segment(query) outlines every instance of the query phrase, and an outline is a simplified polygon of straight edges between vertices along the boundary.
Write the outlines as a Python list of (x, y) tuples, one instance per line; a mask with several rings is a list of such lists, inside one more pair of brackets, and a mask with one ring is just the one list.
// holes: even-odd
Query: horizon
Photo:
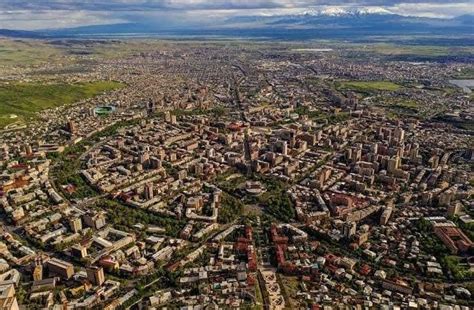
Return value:
[(16, 0), (0, 4), (0, 29), (27, 30), (32, 31), (119, 24), (141, 24), (156, 28), (171, 27), (181, 28), (186, 27), (218, 27), (231, 18), (247, 16), (256, 16), (261, 17), (293, 15), (303, 15), (307, 12), (317, 12), (321, 11), (331, 14), (336, 14), (341, 11), (363, 9), (369, 13), (384, 14), (393, 14), (410, 17), (422, 17), (438, 19), (451, 19), (459, 16), (474, 14), (474, 1), (440, 1), (436, 0), (428, 1), (382, 1), (378, 0), (356, 1), (341, 0), (337, 1), (306, 1), (265, 0), (249, 1), (245, 0), (223, 1), (183, 0), (163, 1), (141, 0), (83, 1), (64, 0), (60, 1), (39, 0), (34, 3), (22, 0)]

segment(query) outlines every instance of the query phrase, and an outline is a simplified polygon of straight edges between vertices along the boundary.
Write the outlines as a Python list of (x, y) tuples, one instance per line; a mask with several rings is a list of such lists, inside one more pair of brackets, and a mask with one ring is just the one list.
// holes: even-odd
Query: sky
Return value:
[(64, 28), (90, 25), (138, 22), (143, 23), (176, 25), (192, 23), (210, 25), (218, 20), (222, 21), (232, 16), (297, 14), (308, 10), (325, 8), (335, 6), (344, 8), (349, 7), (380, 7), (401, 15), (440, 18), (449, 18), (467, 14), (474, 14), (474, 0), (462, 0), (458, 1), (448, 0), (367, 0), (360, 1), (354, 0), (218, 0), (211, 1), (207, 0), (0, 0), (0, 29), (14, 29), (31, 30)]

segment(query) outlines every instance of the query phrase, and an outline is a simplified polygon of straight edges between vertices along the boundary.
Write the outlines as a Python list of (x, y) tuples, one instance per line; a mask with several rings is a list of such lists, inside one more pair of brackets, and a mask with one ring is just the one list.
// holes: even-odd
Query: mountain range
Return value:
[(212, 24), (187, 23), (173, 24), (156, 22), (148, 23), (127, 23), (103, 25), (97, 25), (58, 29), (48, 29), (37, 31), (23, 31), (0, 29), (0, 36), (16, 37), (51, 38), (74, 38), (140, 36), (196, 36), (217, 37), (262, 38), (286, 40), (327, 39), (331, 38), (358, 41), (365, 41), (376, 37), (397, 36), (411, 36), (415, 35), (428, 37), (441, 36), (460, 36), (467, 37), (465, 45), (474, 45), (474, 16), (466, 15), (453, 18), (432, 18), (400, 15), (380, 7), (361, 7), (353, 8), (327, 7), (320, 9), (314, 9), (295, 14), (277, 15), (234, 16), (226, 19), (216, 21)]

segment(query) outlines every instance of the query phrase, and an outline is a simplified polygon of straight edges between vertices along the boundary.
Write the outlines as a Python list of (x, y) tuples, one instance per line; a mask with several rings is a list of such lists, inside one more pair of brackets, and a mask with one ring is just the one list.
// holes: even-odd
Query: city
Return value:
[[(474, 161), (473, 48), (432, 50), (408, 46), (323, 42), (262, 42), (239, 40), (104, 40), (59, 39), (54, 41), (2, 38), (4, 46), (48, 45), (51, 56), (37, 55), (38, 63), (23, 59), (0, 63), (0, 167), (0, 306), (4, 309), (338, 309), (350, 305), (358, 309), (471, 309), (474, 305)], [(37, 110), (25, 111), (18, 100), (23, 99)]]

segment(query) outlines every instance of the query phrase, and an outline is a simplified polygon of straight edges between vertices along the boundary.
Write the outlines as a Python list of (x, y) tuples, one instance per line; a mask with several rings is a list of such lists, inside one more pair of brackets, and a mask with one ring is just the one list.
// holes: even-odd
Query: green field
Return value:
[(463, 69), (452, 77), (455, 79), (474, 79), (474, 68), (463, 68)]
[(421, 116), (419, 104), (415, 101), (411, 100), (395, 100), (391, 101), (388, 101), (383, 104), (379, 105), (386, 108), (391, 112), (388, 113), (394, 113), (393, 116), (402, 116), (400, 115), (409, 116)]
[(376, 91), (393, 91), (398, 90), (401, 86), (397, 84), (391, 82), (385, 81), (347, 81), (338, 83), (337, 88), (340, 89), (348, 89), (364, 93)]
[(0, 84), (0, 128), (9, 124), (17, 122), (22, 122), (35, 116), (35, 113), (47, 109), (74, 103), (84, 99), (91, 98), (104, 92), (117, 89), (123, 86), (121, 83), (110, 81), (97, 81), (93, 82), (72, 84), (50, 84), (28, 83), (8, 83)]
[(13, 65), (18, 66), (27, 66), (34, 65), (50, 61), (57, 61), (64, 58), (64, 53), (61, 51), (46, 43), (39, 41), (0, 39), (0, 66), (9, 66)]
[(415, 56), (413, 55), (422, 56), (429, 56), (436, 57), (453, 55), (466, 54), (472, 54), (474, 51), (473, 47), (465, 46), (461, 46), (451, 47), (445, 46), (423, 45), (400, 45), (394, 44), (380, 43), (378, 44), (371, 44), (362, 46), (358, 48), (360, 50), (374, 52), (378, 54), (389, 56)]

